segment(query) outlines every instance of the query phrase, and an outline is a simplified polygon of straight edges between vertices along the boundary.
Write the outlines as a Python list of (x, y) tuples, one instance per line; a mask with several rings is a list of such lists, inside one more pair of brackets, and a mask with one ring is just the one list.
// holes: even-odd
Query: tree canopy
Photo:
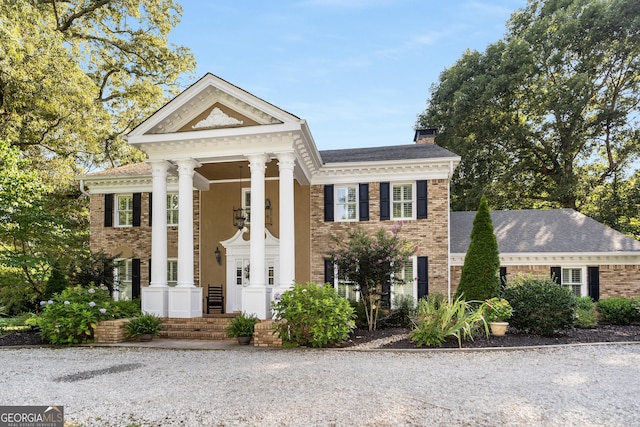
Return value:
[(181, 9), (173, 0), (74, 0), (68, 1), (46, 0), (0, 0), (0, 139), (7, 140), (27, 155), (36, 169), (46, 168), (52, 179), (64, 180), (86, 167), (119, 165), (141, 158), (141, 154), (126, 144), (122, 136), (164, 103), (167, 97), (178, 90), (181, 75), (194, 69), (194, 58), (188, 49), (168, 44), (168, 34), (179, 21)]
[(437, 143), (461, 155), (462, 161), (455, 174), (452, 187), (452, 206), (458, 210), (472, 210), (477, 206), (482, 194), (486, 194), (495, 209), (565, 207), (577, 209), (623, 232), (640, 237), (640, 205), (638, 201), (638, 163), (640, 156), (640, 134), (638, 108), (640, 101), (640, 3), (634, 0), (530, 0), (525, 8), (514, 13), (508, 23), (505, 38), (488, 46), (484, 52), (468, 51), (451, 67), (441, 73), (439, 81), (432, 87), (427, 109), (419, 116), (418, 126), (438, 128)]

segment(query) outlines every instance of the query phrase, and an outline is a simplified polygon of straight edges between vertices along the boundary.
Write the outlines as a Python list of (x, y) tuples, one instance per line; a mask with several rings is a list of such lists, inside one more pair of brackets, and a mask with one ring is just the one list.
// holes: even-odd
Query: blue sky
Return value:
[(198, 63), (196, 74), (198, 78), (210, 72), (307, 121), (319, 150), (405, 144), (412, 143), (414, 126), (417, 115), (425, 109), (430, 89), (442, 71), (454, 64), (466, 49), (484, 51), (487, 45), (504, 37), (506, 23), (512, 12), (526, 5), (526, 0), (300, 0), (255, 1), (178, 0), (183, 8), (183, 20), (170, 35), (170, 42), (187, 46), (192, 50)]

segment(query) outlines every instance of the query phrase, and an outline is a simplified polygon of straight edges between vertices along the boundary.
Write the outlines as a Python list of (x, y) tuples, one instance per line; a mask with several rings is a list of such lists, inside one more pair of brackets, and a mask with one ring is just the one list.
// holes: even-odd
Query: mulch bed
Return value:
[(40, 345), (45, 344), (42, 339), (39, 332), (35, 331), (24, 331), (22, 332), (16, 332), (8, 333), (4, 335), (0, 336), (0, 346), (11, 346), (34, 345)]
[[(492, 336), (488, 338), (484, 336), (477, 337), (474, 341), (462, 341), (462, 348), (512, 347), (540, 346), (549, 345), (584, 343), (613, 342), (630, 342), (635, 341), (640, 342), (640, 325), (623, 326), (609, 325), (600, 325), (593, 329), (573, 329), (557, 337), (546, 337), (533, 335), (521, 334), (510, 328), (505, 336), (500, 337)], [(342, 347), (349, 347), (374, 340), (388, 337), (393, 335), (410, 333), (408, 329), (395, 328), (372, 331), (358, 329), (352, 333), (348, 341), (344, 343)], [(393, 343), (385, 345), (381, 348), (396, 349), (412, 349), (429, 347), (416, 347), (414, 343), (407, 339), (404, 339)], [(458, 343), (455, 338), (450, 338), (441, 347), (446, 348), (458, 348)]]

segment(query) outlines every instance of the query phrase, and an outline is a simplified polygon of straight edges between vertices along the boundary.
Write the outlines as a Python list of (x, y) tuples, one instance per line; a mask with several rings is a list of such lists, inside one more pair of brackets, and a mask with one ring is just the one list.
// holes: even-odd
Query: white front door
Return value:
[(238, 257), (233, 260), (235, 267), (233, 271), (234, 276), (232, 280), (227, 280), (227, 312), (242, 311), (242, 287), (249, 285), (249, 267), (250, 261), (248, 257), (246, 258)]

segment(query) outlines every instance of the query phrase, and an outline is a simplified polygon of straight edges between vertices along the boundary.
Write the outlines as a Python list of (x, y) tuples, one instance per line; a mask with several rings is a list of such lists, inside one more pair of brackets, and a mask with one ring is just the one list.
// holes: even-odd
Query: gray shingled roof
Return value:
[(439, 158), (458, 157), (457, 155), (437, 145), (428, 143), (426, 144), (414, 144), (391, 146), (363, 148), (328, 150), (320, 151), (320, 155), (324, 164), (332, 163), (355, 162), (380, 161), (409, 160)]
[[(493, 211), (491, 215), (500, 253), (564, 253), (579, 252), (583, 253), (626, 252), (640, 252), (640, 242), (571, 209), (553, 209), (549, 210), (527, 210)], [(451, 212), (451, 253), (466, 253), (469, 243), (475, 212)]]
[(144, 175), (151, 175), (151, 165), (145, 162), (140, 162), (103, 170), (86, 175), (86, 177), (102, 177), (100, 176), (109, 177), (137, 176)]

